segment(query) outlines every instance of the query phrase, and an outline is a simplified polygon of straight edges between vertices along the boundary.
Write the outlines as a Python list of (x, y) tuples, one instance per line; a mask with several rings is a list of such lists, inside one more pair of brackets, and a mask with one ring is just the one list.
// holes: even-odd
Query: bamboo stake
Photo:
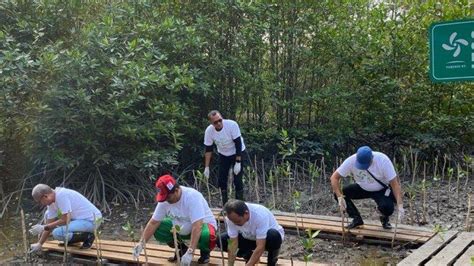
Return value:
[(397, 215), (396, 220), (395, 227), (391, 242), (391, 247), (393, 250), (394, 246), (394, 243), (396, 236), (398, 225), (399, 220), (398, 217), (398, 212), (397, 210)]
[(258, 189), (259, 191), (258, 186), (259, 185), (258, 178), (257, 163), (257, 159), (255, 154), (254, 160), (255, 168), (255, 186), (256, 202), (259, 203), (260, 201), (260, 199)]
[[(145, 265), (148, 266), (148, 258), (146, 245), (146, 241), (143, 241), (143, 249), (145, 257)], [(143, 236), (144, 230), (143, 225), (141, 225), (141, 233)]]
[(101, 255), (102, 257), (101, 250), (100, 239), (98, 233), (98, 229), (97, 231), (99, 225), (97, 225), (97, 223), (101, 223), (96, 219), (96, 217), (95, 213), (93, 213), (94, 223), (94, 235), (96, 239), (95, 240), (96, 249), (97, 255), (97, 264), (100, 265), (102, 264), (102, 262)]
[(219, 213), (217, 221), (218, 225), (218, 234), (220, 247), (220, 251), (221, 255), (222, 265), (225, 265), (225, 260), (223, 250), (221, 234), (221, 216), (223, 217), (222, 211)]
[(468, 194), (468, 208), (466, 218), (466, 231), (470, 232), (471, 230), (471, 219), (470, 219), (472, 204), (472, 198), (470, 194)]
[(178, 265), (182, 264), (180, 262), (181, 258), (180, 257), (178, 243), (177, 239), (176, 228), (174, 224), (172, 227), (172, 229), (173, 237), (175, 249), (175, 253), (177, 258), (177, 265)]
[(64, 250), (63, 263), (67, 264), (67, 250), (69, 239), (69, 212), (66, 216), (66, 229), (64, 239)]
[(340, 210), (341, 220), (342, 237), (342, 243), (344, 247), (345, 244), (346, 237), (345, 224), (345, 211)]
[(29, 256), (28, 247), (27, 238), (26, 229), (24, 213), (23, 209), (21, 207), (20, 211), (21, 217), (22, 233), (23, 237), (23, 241), (25, 256), (25, 262), (29, 262)]

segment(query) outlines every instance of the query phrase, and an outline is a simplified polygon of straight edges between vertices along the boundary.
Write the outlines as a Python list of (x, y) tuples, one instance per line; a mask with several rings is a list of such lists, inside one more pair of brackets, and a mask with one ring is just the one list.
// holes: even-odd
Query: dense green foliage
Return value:
[(298, 157), (313, 158), (324, 154), (345, 156), (360, 144), (368, 144), (395, 155), (399, 148), (413, 146), (430, 156), (440, 152), (472, 153), (474, 134), (474, 86), (469, 83), (433, 84), (428, 77), (428, 26), (435, 21), (472, 18), (472, 7), (469, 1), (388, 1), (375, 5), (362, 1), (307, 1), (303, 3), (251, 1), (101, 1), (84, 4), (79, 1), (45, 1), (3, 1), (0, 5), (0, 96), (1, 185), (25, 174), (54, 169), (52, 177), (70, 176), (66, 183), (86, 184), (86, 188), (96, 189), (105, 184), (104, 190), (147, 184), (150, 174), (163, 169), (199, 169), (202, 161), (202, 141), (208, 110), (219, 109), (226, 117), (235, 119), (241, 124), (250, 154), (269, 159), (278, 149), (281, 129), (287, 129), (290, 137), (298, 141)]

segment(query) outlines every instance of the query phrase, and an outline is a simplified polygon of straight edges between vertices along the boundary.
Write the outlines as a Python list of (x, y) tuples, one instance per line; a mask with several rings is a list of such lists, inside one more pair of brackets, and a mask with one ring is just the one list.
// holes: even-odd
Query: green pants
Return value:
[[(216, 244), (216, 239), (215, 228), (211, 225), (202, 223), (201, 235), (198, 242), (198, 248), (203, 251), (208, 252), (214, 248)], [(160, 222), (160, 225), (154, 234), (155, 239), (159, 242), (168, 244), (170, 243), (174, 243), (172, 228), (173, 224), (171, 218), (166, 218)], [(178, 242), (190, 239), (191, 235), (181, 235), (177, 234), (177, 238)]]

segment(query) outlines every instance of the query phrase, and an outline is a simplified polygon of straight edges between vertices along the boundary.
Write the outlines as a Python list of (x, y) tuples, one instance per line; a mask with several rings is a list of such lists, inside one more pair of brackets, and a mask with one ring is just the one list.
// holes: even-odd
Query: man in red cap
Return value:
[[(216, 241), (216, 221), (211, 211), (207, 202), (201, 193), (192, 188), (180, 186), (171, 175), (163, 175), (157, 180), (156, 185), (157, 192), (156, 199), (158, 203), (152, 216), (145, 228), (140, 241), (133, 250), (133, 255), (135, 259), (139, 257), (144, 245), (150, 238), (153, 234), (157, 241), (168, 244), (169, 246), (174, 247), (174, 241), (172, 231), (173, 225), (178, 227), (178, 247), (180, 251), (181, 261), (181, 265), (190, 265), (196, 248), (200, 248), (200, 257), (197, 262), (201, 264), (209, 263), (210, 251), (215, 247)], [(189, 247), (182, 241), (189, 240)], [(176, 257), (168, 259), (171, 261), (177, 261)]]

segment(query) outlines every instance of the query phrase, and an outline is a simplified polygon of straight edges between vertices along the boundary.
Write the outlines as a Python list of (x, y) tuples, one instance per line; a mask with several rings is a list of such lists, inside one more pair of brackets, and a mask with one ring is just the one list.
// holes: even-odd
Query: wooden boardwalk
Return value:
[[(302, 214), (298, 214), (295, 220), (295, 213), (279, 212), (273, 212), (279, 224), (285, 228), (292, 229), (296, 229), (297, 226), (300, 229), (310, 229), (314, 231), (319, 230), (322, 232), (342, 235), (341, 221), (341, 217)], [(411, 242), (417, 244), (423, 244), (433, 237), (436, 233), (424, 228), (399, 224), (397, 229), (395, 241), (400, 242)], [(347, 231), (345, 232), (360, 237), (365, 237), (388, 241), (391, 241), (394, 234), (394, 229), (383, 229), (379, 221), (364, 221), (364, 225), (358, 228)], [(223, 220), (223, 216), (219, 215), (220, 210), (216, 209), (213, 209), (214, 216)], [(345, 226), (348, 222), (346, 218)], [(393, 222), (392, 225), (394, 227)]]
[[(136, 243), (126, 241), (100, 240), (100, 244), (95, 242), (91, 249), (86, 250), (80, 249), (78, 245), (74, 245), (68, 246), (68, 253), (83, 256), (90, 257), (91, 261), (95, 261), (97, 257), (97, 247), (99, 244), (102, 255), (101, 254), (102, 259), (107, 259), (111, 261), (126, 263), (138, 263), (134, 261), (132, 255), (132, 249)], [(174, 249), (164, 245), (150, 244), (145, 245), (147, 249), (148, 263), (151, 265), (177, 265), (168, 261), (167, 258), (174, 256)], [(46, 251), (64, 252), (64, 247), (58, 245), (59, 241), (48, 241), (43, 246), (43, 250)], [(222, 265), (221, 251), (212, 251), (209, 265)], [(278, 259), (278, 265), (291, 265), (302, 266), (306, 264), (304, 262), (295, 260), (292, 262), (286, 259)], [(139, 259), (139, 264), (143, 264), (147, 261), (143, 252)], [(197, 251), (193, 259), (194, 260), (193, 265), (197, 265), (197, 260), (199, 257), (199, 251)], [(245, 265), (245, 262), (239, 258), (234, 265)], [(266, 258), (262, 257), (261, 262), (257, 265), (266, 265)], [(307, 265), (324, 265), (326, 264), (309, 263)], [(225, 262), (227, 263), (227, 255), (224, 251)]]
[(438, 234), (407, 257), (398, 264), (399, 266), (416, 265), (438, 266), (445, 265), (467, 266), (471, 265), (471, 257), (474, 257), (474, 232), (464, 232), (458, 233), (454, 231), (449, 231), (443, 234)]

